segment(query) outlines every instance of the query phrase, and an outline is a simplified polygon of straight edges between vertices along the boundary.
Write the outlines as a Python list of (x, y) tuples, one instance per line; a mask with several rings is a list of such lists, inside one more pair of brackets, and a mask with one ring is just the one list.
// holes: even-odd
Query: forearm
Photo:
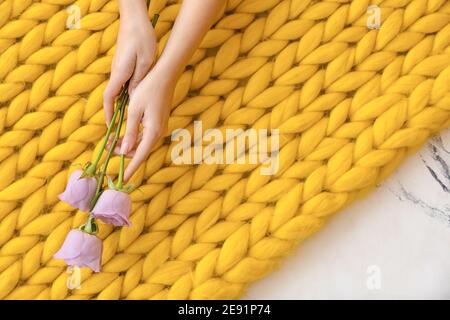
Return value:
[(148, 19), (146, 0), (119, 0), (119, 10), (121, 18), (124, 19), (143, 18)]
[(196, 50), (207, 32), (210, 28), (226, 0), (184, 0), (183, 4), (171, 33), (169, 40), (164, 50), (156, 67), (161, 69), (169, 78), (177, 78), (183, 71), (185, 67)]

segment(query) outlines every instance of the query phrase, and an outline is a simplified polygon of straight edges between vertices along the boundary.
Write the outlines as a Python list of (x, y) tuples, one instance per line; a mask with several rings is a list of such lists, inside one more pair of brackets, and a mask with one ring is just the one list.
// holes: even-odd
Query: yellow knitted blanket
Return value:
[[(57, 197), (64, 189), (69, 173), (92, 158), (95, 147), (106, 132), (102, 107), (102, 93), (107, 82), (119, 23), (117, 2), (108, 0), (0, 0), (0, 299), (226, 299), (239, 297), (248, 285), (269, 273), (294, 246), (319, 229), (329, 216), (369, 190), (396, 168), (408, 153), (450, 122), (450, 2), (445, 0), (327, 0), (230, 0), (216, 24), (209, 32), (179, 81), (174, 98), (168, 133), (177, 128), (193, 129), (194, 120), (203, 120), (203, 128), (259, 128), (280, 130), (280, 168), (275, 176), (260, 175), (259, 165), (176, 165), (171, 162), (170, 151), (174, 144), (169, 138), (160, 143), (135, 176), (134, 183), (140, 186), (133, 194), (132, 227), (119, 229), (100, 224), (100, 235), (104, 243), (102, 272), (96, 274), (84, 268), (79, 275), (82, 286), (70, 287), (75, 271), (52, 259), (70, 229), (84, 222), (86, 215), (59, 201)], [(153, 0), (149, 12), (160, 14), (157, 30), (162, 51), (180, 6), (177, 0)], [(372, 24), (378, 9), (381, 22), (380, 29)], [(117, 172), (118, 160), (113, 158), (111, 172)]]

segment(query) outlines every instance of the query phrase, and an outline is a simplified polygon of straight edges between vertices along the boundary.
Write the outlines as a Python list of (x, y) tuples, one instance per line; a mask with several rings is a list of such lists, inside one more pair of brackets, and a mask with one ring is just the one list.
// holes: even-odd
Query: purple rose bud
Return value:
[(90, 210), (91, 201), (95, 195), (97, 184), (97, 179), (90, 177), (80, 178), (83, 172), (80, 170), (78, 170), (73, 172), (69, 179), (69, 181), (64, 192), (59, 195), (59, 199), (65, 202), (74, 207), (87, 212)]
[(102, 251), (102, 244), (100, 239), (94, 236), (77, 229), (74, 229), (69, 232), (61, 248), (54, 256), (55, 259), (64, 259), (67, 264), (71, 266), (88, 267), (96, 272), (100, 272), (100, 263)]
[(119, 191), (113, 190), (105, 190), (101, 195), (92, 211), (92, 216), (101, 220), (106, 223), (111, 224), (115, 226), (123, 226), (125, 225), (130, 226), (129, 216), (131, 211), (131, 201), (130, 197), (127, 193)]

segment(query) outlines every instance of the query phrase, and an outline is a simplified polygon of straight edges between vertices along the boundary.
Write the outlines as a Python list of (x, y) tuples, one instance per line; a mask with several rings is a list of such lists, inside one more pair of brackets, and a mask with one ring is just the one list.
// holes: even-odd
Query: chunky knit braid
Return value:
[[(396, 168), (404, 157), (450, 122), (450, 2), (443, 0), (336, 0), (322, 1), (300, 0), (229, 0), (221, 17), (203, 41), (177, 85), (167, 136), (176, 128), (193, 129), (193, 120), (203, 120), (203, 128), (237, 128), (280, 129), (280, 169), (275, 176), (262, 176), (258, 165), (173, 165), (169, 153), (174, 145), (169, 138), (160, 143), (132, 181), (141, 187), (132, 193), (133, 203), (132, 227), (119, 229), (101, 224), (99, 236), (104, 240), (102, 273), (95, 274), (83, 269), (81, 289), (69, 290), (66, 284), (68, 275), (64, 263), (51, 259), (70, 229), (81, 224), (86, 215), (58, 201), (57, 195), (63, 191), (70, 171), (92, 159), (95, 145), (105, 133), (102, 105), (102, 94), (107, 81), (119, 23), (117, 2), (105, 0), (0, 0), (0, 298), (7, 299), (225, 299), (238, 297), (249, 284), (270, 272), (291, 248), (319, 229), (329, 216), (368, 191)], [(180, 6), (176, 0), (153, 0), (149, 12), (161, 14), (157, 29), (162, 51)], [(382, 26), (379, 30), (368, 30), (366, 10), (371, 3), (381, 7)], [(75, 3), (81, 10), (81, 29), (68, 30), (66, 26), (68, 15), (65, 7)], [(118, 160), (113, 158), (111, 172), (117, 172)]]

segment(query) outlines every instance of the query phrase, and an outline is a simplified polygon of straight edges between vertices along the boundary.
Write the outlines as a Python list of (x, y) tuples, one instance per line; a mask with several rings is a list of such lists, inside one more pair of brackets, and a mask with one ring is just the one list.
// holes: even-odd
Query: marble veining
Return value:
[[(420, 159), (420, 165), (425, 169), (420, 180), (422, 184), (426, 181), (427, 190), (418, 190), (417, 185), (407, 179), (408, 175), (407, 169), (400, 169), (400, 174), (396, 174), (393, 179), (386, 184), (389, 190), (401, 201), (408, 201), (421, 208), (423, 212), (432, 217), (437, 219), (450, 227), (450, 145), (450, 130), (446, 130), (441, 134), (432, 138), (418, 155), (417, 159)], [(433, 196), (430, 197), (430, 193), (440, 196), (437, 199)], [(415, 171), (420, 170), (416, 166)]]

